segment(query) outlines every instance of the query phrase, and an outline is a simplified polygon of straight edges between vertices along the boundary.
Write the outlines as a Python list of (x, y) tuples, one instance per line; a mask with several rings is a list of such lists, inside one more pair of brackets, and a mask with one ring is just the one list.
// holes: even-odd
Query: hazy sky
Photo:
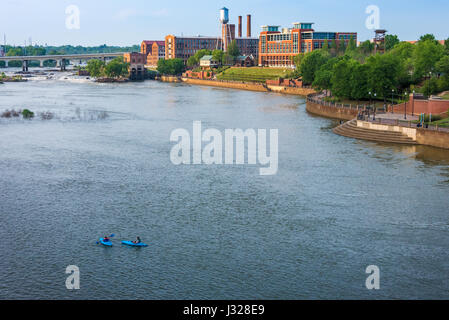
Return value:
[[(237, 16), (241, 14), (244, 18), (243, 30), (246, 35), (246, 14), (252, 14), (252, 26), (253, 36), (258, 36), (261, 25), (279, 25), (289, 28), (293, 22), (315, 22), (315, 31), (335, 31), (358, 32), (360, 40), (365, 40), (373, 37), (373, 31), (366, 28), (365, 23), (368, 16), (365, 11), (368, 6), (375, 5), (380, 8), (380, 27), (387, 29), (391, 33), (396, 34), (403, 40), (414, 40), (424, 33), (434, 33), (438, 39), (449, 39), (449, 0), (368, 0), (315, 0), (311, 1), (301, 0), (192, 0), (188, 1), (172, 0), (161, 1), (135, 0), (131, 1), (115, 0), (2, 0), (0, 7), (0, 28), (1, 44), (5, 33), (8, 44), (22, 45), (31, 38), (33, 43), (55, 45), (69, 44), (74, 45), (125, 45), (138, 44), (143, 40), (162, 40), (167, 34), (184, 35), (199, 35), (217, 36), (219, 32), (219, 9), (224, 6), (230, 9), (231, 23), (237, 24)], [(80, 11), (80, 30), (66, 29), (66, 8), (70, 5), (76, 5)]]

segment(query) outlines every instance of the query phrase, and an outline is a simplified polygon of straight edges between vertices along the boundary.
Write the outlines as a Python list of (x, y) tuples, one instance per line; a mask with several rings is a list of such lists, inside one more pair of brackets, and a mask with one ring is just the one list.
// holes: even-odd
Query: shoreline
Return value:
[(261, 92), (270, 92), (283, 94), (296, 95), (306, 98), (308, 95), (316, 93), (314, 89), (309, 88), (289, 87), (272, 85), (268, 85), (261, 83), (242, 82), (230, 81), (209, 80), (199, 79), (195, 79), (182, 77), (166, 76), (162, 76), (159, 81), (163, 82), (176, 83), (185, 83), (195, 85), (200, 85), (233, 89), (250, 91)]

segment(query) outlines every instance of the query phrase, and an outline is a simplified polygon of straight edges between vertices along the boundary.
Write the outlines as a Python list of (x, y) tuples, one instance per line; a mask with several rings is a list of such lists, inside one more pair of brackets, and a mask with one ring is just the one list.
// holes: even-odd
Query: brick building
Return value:
[(316, 32), (312, 27), (313, 23), (294, 23), (292, 28), (284, 28), (280, 31), (278, 26), (263, 26), (259, 39), (259, 51), (258, 60), (260, 66), (283, 67), (294, 67), (293, 58), (300, 53), (305, 53), (322, 48), (326, 40), (330, 47), (334, 39), (338, 45), (344, 42), (347, 46), (352, 36), (357, 44), (357, 33), (349, 32)]
[(165, 41), (148, 41), (146, 40), (142, 42), (141, 47), (141, 53), (145, 55), (146, 57), (146, 65), (153, 67), (157, 66), (159, 59), (165, 59)]
[[(223, 38), (211, 37), (204, 37), (200, 36), (194, 37), (177, 37), (173, 35), (168, 35), (165, 39), (165, 59), (182, 58), (186, 64), (188, 58), (193, 55), (198, 51), (202, 49), (207, 49), (212, 51), (218, 49), (224, 49), (225, 43), (229, 44), (229, 41), (222, 41)], [(259, 43), (259, 39), (255, 38), (235, 38), (235, 25), (234, 28), (229, 28), (231, 34), (227, 35), (223, 29), (225, 39), (231, 40), (235, 40), (241, 55), (252, 55), (256, 57), (258, 56)]]
[(129, 52), (131, 53), (126, 53), (123, 55), (124, 61), (125, 62), (130, 64), (129, 69), (129, 76), (131, 80), (143, 80), (145, 76), (145, 71), (146, 55), (143, 53), (133, 52)]

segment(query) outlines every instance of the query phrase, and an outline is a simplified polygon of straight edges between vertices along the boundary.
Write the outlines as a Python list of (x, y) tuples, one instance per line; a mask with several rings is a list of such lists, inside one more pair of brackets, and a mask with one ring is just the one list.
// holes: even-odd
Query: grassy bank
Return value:
[(268, 80), (277, 79), (282, 77), (286, 77), (292, 71), (291, 69), (271, 68), (266, 68), (256, 67), (246, 68), (232, 67), (217, 75), (217, 79), (222, 80), (235, 81), (254, 82), (258, 82), (262, 83)]

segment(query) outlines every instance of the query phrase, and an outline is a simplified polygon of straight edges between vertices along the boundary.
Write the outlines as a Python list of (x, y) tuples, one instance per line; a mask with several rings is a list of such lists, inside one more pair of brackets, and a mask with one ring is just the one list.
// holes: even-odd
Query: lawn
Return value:
[(226, 70), (216, 77), (220, 80), (247, 81), (250, 82), (264, 82), (267, 80), (277, 79), (281, 77), (285, 77), (293, 71), (291, 69), (273, 68), (269, 68), (253, 67), (247, 68), (233, 67)]
[(449, 100), (449, 93), (444, 94), (446, 95), (441, 96), (442, 99)]

